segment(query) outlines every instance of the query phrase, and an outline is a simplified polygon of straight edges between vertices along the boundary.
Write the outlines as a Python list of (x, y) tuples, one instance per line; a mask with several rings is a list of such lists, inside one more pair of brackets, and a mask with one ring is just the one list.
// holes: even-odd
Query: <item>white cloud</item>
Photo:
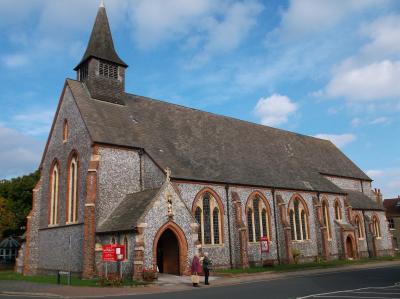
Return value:
[(388, 15), (380, 18), (366, 25), (365, 24), (361, 30), (361, 34), (365, 35), (372, 40), (361, 49), (362, 54), (372, 57), (381, 57), (385, 55), (398, 54), (400, 53), (400, 15)]
[(13, 129), (8, 128), (0, 124), (0, 140), (2, 140), (0, 151), (0, 178), (7, 178), (24, 174), (31, 172), (38, 168), (42, 152), (43, 146), (40, 142)]
[(384, 198), (392, 198), (397, 197), (400, 193), (400, 168), (385, 168), (383, 169), (373, 169), (366, 172), (368, 176), (370, 176), (374, 181), (374, 185), (376, 188), (380, 188)]
[(382, 5), (382, 1), (376, 0), (338, 0), (332, 1), (310, 0), (291, 0), (287, 10), (283, 12), (282, 19), (279, 31), (282, 36), (291, 38), (313, 33), (325, 31), (340, 22), (346, 16), (358, 11), (373, 7), (377, 5)]
[(353, 120), (352, 118), (351, 125), (354, 127), (356, 127), (362, 124), (364, 122), (359, 118), (354, 118)]
[(11, 68), (16, 68), (24, 66), (28, 63), (29, 59), (28, 58), (25, 54), (12, 54), (10, 55), (6, 55), (3, 57), (2, 58), (3, 63), (8, 67)]
[(398, 81), (400, 77), (400, 61), (393, 62), (389, 60), (383, 60), (383, 61), (370, 64), (365, 66), (352, 68), (341, 70), (335, 74), (331, 81), (328, 84), (326, 91), (327, 95), (331, 97), (344, 97), (352, 101), (366, 101), (388, 99), (398, 99), (400, 96), (400, 85)]
[(31, 111), (15, 115), (12, 118), (12, 122), (13, 126), (19, 129), (17, 130), (24, 133), (24, 134), (36, 136), (36, 135), (40, 135), (48, 133), (50, 131), (50, 127), (54, 116), (54, 109), (44, 110), (46, 109), (31, 108)]
[(273, 94), (273, 95), (267, 98), (262, 98), (258, 101), (254, 110), (256, 115), (260, 118), (263, 125), (269, 125), (274, 126), (283, 124), (287, 122), (289, 117), (298, 110), (298, 105), (290, 100), (287, 96), (277, 94)]
[(356, 140), (356, 135), (352, 134), (337, 134), (339, 135), (333, 134), (318, 134), (314, 136), (314, 137), (331, 141), (334, 144), (339, 148), (343, 148), (344, 147), (355, 140)]
[(157, 47), (172, 41), (181, 41), (181, 49), (186, 50), (192, 50), (196, 52), (189, 63), (185, 63), (185, 68), (195, 68), (207, 62), (213, 55), (231, 51), (237, 48), (247, 36), (256, 23), (256, 18), (263, 8), (261, 4), (255, 0), (233, 2), (228, 0), (223, 1), (201, 0), (141, 0), (134, 3), (131, 8), (133, 25), (135, 33), (136, 44), (140, 47), (145, 49)]
[(390, 119), (387, 117), (382, 117), (384, 116), (380, 117), (374, 119), (370, 121), (370, 124), (374, 125), (379, 124), (386, 124), (390, 123)]
[(135, 33), (136, 41), (140, 47), (145, 48), (153, 47), (159, 45), (172, 39), (178, 39), (185, 35), (203, 18), (212, 13), (215, 7), (210, 0), (172, 0), (168, 1), (160, 0), (140, 0), (133, 3), (131, 10)]
[(384, 171), (382, 170), (370, 169), (372, 170), (368, 170), (367, 169), (366, 174), (372, 178), (376, 179), (377, 178), (382, 177), (384, 175)]
[(263, 8), (259, 3), (252, 1), (246, 2), (238, 2), (233, 4), (227, 8), (224, 19), (212, 28), (209, 39), (205, 47), (205, 51), (216, 52), (220, 52), (229, 51), (235, 49), (245, 37), (249, 31), (256, 23), (256, 16), (261, 12)]

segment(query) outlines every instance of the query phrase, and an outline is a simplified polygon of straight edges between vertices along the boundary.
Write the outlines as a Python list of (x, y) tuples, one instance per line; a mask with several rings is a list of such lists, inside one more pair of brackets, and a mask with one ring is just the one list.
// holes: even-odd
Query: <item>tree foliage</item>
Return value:
[(25, 230), (26, 222), (26, 218), (32, 206), (32, 191), (40, 177), (39, 171), (26, 175), (8, 180), (4, 180), (0, 181), (0, 236), (7, 236), (13, 234), (21, 234)]

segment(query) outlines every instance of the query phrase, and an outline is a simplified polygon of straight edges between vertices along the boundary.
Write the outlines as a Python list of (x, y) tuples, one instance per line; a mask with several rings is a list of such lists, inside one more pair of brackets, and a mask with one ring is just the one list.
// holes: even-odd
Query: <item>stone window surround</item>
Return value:
[(336, 198), (334, 203), (335, 213), (335, 219), (339, 221), (343, 220), (342, 219), (342, 208), (340, 200), (337, 198)]
[(67, 119), (64, 119), (63, 126), (63, 134), (62, 132), (63, 139), (63, 143), (66, 143), (68, 139), (68, 123)]
[[(220, 198), (216, 192), (212, 189), (208, 187), (205, 187), (197, 193), (193, 202), (192, 207), (192, 214), (195, 218), (195, 212), (197, 207), (200, 207), (201, 211), (201, 215), (202, 219), (204, 216), (203, 212), (202, 201), (204, 194), (208, 193), (210, 195), (210, 214), (211, 236), (211, 244), (204, 244), (204, 219), (201, 224), (202, 234), (203, 240), (200, 240), (203, 248), (212, 247), (219, 247), (224, 246), (224, 225), (223, 221), (224, 217), (224, 207)], [(219, 244), (214, 244), (214, 237), (212, 213), (214, 207), (217, 207), (218, 207), (219, 211)], [(214, 206), (211, 204), (213, 201)]]
[(259, 222), (258, 224), (260, 228), (260, 236), (265, 236), (264, 232), (265, 228), (263, 227), (262, 220), (262, 211), (265, 207), (267, 217), (266, 221), (267, 227), (267, 234), (266, 236), (270, 242), (272, 240), (271, 213), (271, 209), (268, 201), (266, 197), (259, 191), (253, 191), (248, 197), (246, 202), (245, 211), (246, 209), (245, 215), (246, 219), (245, 223), (248, 223), (248, 211), (251, 210), (253, 227), (252, 232), (254, 241), (250, 241), (248, 237), (248, 244), (258, 244), (260, 240), (256, 241), (255, 228), (254, 212), (253, 205), (253, 201), (256, 197), (260, 200), (259, 203)]
[[(311, 241), (310, 237), (309, 216), (308, 206), (307, 205), (303, 198), (298, 194), (294, 194), (291, 198), (288, 204), (287, 213), (290, 223), (290, 212), (293, 211), (293, 216), (295, 212), (294, 209), (294, 201), (297, 200), (299, 201), (299, 225), (301, 232), (301, 239), (297, 239), (296, 223), (294, 223), (294, 233), (295, 239), (290, 240), (295, 243), (300, 242), (302, 242)], [(305, 226), (304, 224), (305, 230), (306, 238), (303, 238), (302, 224), (301, 215), (302, 211), (304, 211), (305, 219)]]
[(374, 234), (376, 239), (381, 239), (381, 234), (379, 218), (375, 213), (372, 217), (372, 226)]
[(364, 226), (362, 225), (361, 216), (358, 214), (357, 213), (354, 217), (354, 222), (357, 229), (358, 235), (358, 239), (360, 240), (364, 240), (365, 238)]
[[(74, 148), (71, 152), (68, 159), (67, 184), (66, 183), (67, 189), (66, 215), (66, 225), (74, 224), (78, 222), (78, 216), (79, 194), (79, 175), (80, 165), (79, 161), (80, 161), (78, 152)], [(72, 176), (71, 168), (74, 163), (75, 168), (74, 182), (72, 182)], [(75, 199), (72, 198), (73, 194), (71, 194), (72, 187), (72, 183), (76, 186), (73, 188), (75, 191)], [(71, 211), (70, 207), (72, 202), (74, 202), (73, 212), (71, 216)]]
[(325, 196), (322, 200), (322, 208), (324, 224), (328, 227), (327, 228), (328, 241), (331, 241), (332, 239), (332, 235), (330, 218), (329, 207), (329, 203), (326, 197)]
[(52, 163), (50, 168), (49, 179), (49, 198), (48, 203), (49, 201), (48, 212), (48, 226), (56, 226), (58, 225), (59, 203), (60, 194), (59, 193), (59, 163), (57, 159), (55, 158)]

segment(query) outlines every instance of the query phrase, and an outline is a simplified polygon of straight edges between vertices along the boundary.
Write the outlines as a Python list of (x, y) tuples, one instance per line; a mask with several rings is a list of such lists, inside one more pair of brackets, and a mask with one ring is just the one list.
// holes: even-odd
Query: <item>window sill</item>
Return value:
[(201, 247), (204, 248), (215, 248), (222, 247), (224, 246), (223, 242), (222, 244), (202, 244)]
[(292, 243), (304, 243), (312, 241), (310, 240), (312, 239), (307, 239), (305, 240), (291, 240)]
[(67, 222), (64, 224), (68, 226), (71, 225), (79, 224), (79, 222), (77, 221), (73, 222)]
[(39, 228), (39, 230), (42, 230), (55, 229), (69, 227), (82, 225), (85, 223), (81, 222), (77, 222), (75, 223), (60, 225), (60, 224), (48, 226), (46, 227)]

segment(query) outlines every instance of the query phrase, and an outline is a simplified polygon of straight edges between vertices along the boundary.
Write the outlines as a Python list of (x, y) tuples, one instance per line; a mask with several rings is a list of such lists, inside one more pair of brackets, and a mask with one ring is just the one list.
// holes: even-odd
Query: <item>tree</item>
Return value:
[[(0, 182), (0, 197), (2, 197), (4, 202), (2, 206), (3, 208), (0, 213), (1, 223), (3, 223), (3, 212), (5, 217), (9, 220), (4, 220), (5, 226), (3, 231), (0, 230), (0, 234), (8, 235), (13, 234), (20, 234), (23, 232), (26, 225), (26, 218), (32, 207), (32, 191), (40, 177), (39, 171), (9, 180), (4, 180)], [(11, 222), (8, 218), (11, 212), (12, 217)]]
[(1, 197), (0, 198), (0, 239), (5, 236), (11, 231), (15, 230), (16, 229), (14, 215), (10, 210), (8, 206), (8, 202), (5, 198)]

